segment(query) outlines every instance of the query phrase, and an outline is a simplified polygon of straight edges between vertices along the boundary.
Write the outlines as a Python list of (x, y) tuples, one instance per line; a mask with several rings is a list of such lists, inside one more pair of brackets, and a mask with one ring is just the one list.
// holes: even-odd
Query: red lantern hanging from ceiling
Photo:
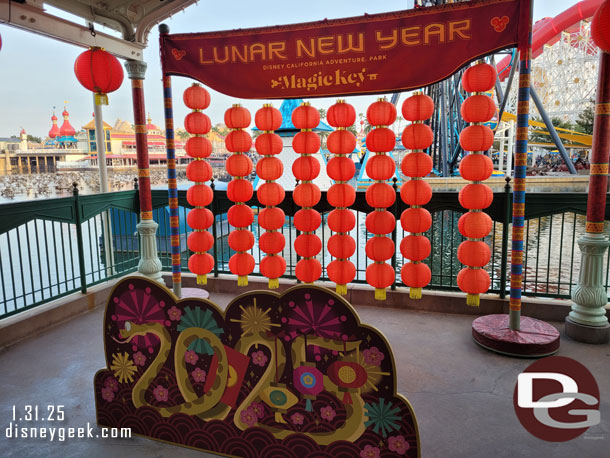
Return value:
[(396, 109), (393, 104), (382, 98), (370, 105), (367, 111), (367, 119), (370, 125), (376, 127), (366, 136), (366, 145), (370, 152), (378, 155), (372, 159), (374, 163), (366, 169), (367, 174), (375, 183), (368, 188), (365, 196), (368, 204), (375, 210), (368, 215), (365, 222), (367, 230), (374, 234), (373, 238), (384, 238), (388, 240), (367, 243), (368, 249), (367, 254), (373, 262), (366, 268), (366, 277), (367, 283), (375, 288), (375, 300), (386, 300), (386, 288), (394, 283), (396, 275), (393, 267), (386, 263), (388, 253), (396, 250), (393, 241), (387, 237), (395, 228), (395, 217), (385, 209), (394, 204), (396, 197), (395, 189), (386, 181), (394, 176), (396, 166), (383, 157), (388, 152), (393, 150), (395, 146), (395, 133), (387, 127), (396, 120)]
[(405, 210), (401, 216), (401, 223), (403, 230), (411, 233), (401, 240), (400, 251), (404, 258), (411, 261), (404, 264), (401, 270), (401, 279), (409, 288), (410, 298), (419, 300), (422, 296), (422, 288), (428, 285), (431, 278), (430, 268), (422, 262), (430, 255), (430, 241), (422, 234), (430, 229), (432, 221), (430, 213), (420, 206), (426, 205), (431, 200), (432, 192), (430, 185), (422, 179), (431, 172), (433, 164), (432, 160), (424, 150), (430, 147), (433, 141), (433, 134), (431, 128), (423, 122), (432, 116), (434, 108), (433, 100), (422, 92), (417, 92), (403, 102), (402, 111), (404, 118), (412, 123), (405, 128), (402, 135), (402, 143), (408, 151), (401, 163), (401, 172), (411, 180), (403, 182), (400, 193), (402, 200), (411, 207)]
[(349, 258), (354, 254), (356, 248), (354, 239), (349, 233), (353, 227), (349, 224), (341, 224), (339, 216), (344, 219), (349, 217), (344, 213), (354, 214), (349, 208), (355, 201), (356, 196), (354, 187), (348, 183), (355, 174), (355, 165), (350, 156), (356, 146), (356, 136), (346, 129), (354, 124), (356, 117), (356, 113), (353, 106), (340, 99), (328, 109), (327, 118), (330, 125), (337, 129), (329, 135), (327, 142), (327, 148), (335, 156), (327, 163), (327, 175), (336, 182), (327, 191), (327, 202), (336, 208), (329, 213), (328, 224), (330, 228), (334, 233), (328, 240), (327, 248), (330, 254), (335, 258), (327, 267), (328, 278), (336, 284), (336, 292), (343, 295), (347, 294), (347, 284), (354, 280), (356, 273), (356, 268)]
[(95, 93), (95, 103), (98, 105), (108, 105), (108, 99), (107, 94), (116, 90), (121, 86), (124, 76), (122, 66), (116, 57), (99, 47), (91, 47), (89, 50), (85, 51), (78, 56), (74, 65), (74, 70), (79, 83), (89, 90)]
[(229, 210), (227, 215), (228, 223), (236, 229), (228, 240), (230, 248), (236, 252), (229, 260), (229, 270), (238, 277), (238, 286), (246, 286), (248, 282), (248, 275), (254, 270), (255, 262), (253, 257), (248, 251), (254, 246), (254, 236), (248, 228), (253, 221), (254, 217), (252, 209), (244, 203), (252, 197), (253, 191), (251, 182), (247, 179), (253, 168), (252, 161), (247, 155), (252, 145), (251, 137), (245, 129), (250, 125), (251, 119), (249, 111), (237, 103), (227, 110), (224, 115), (225, 123), (231, 130), (224, 140), (227, 150), (234, 153), (226, 162), (226, 170), (234, 178), (229, 184), (227, 195), (235, 204)]
[[(318, 111), (307, 102), (303, 103), (292, 112), (292, 121), (295, 127), (302, 130), (293, 137), (292, 145), (293, 150), (302, 156), (293, 163), (292, 171), (296, 180), (301, 182), (293, 190), (293, 199), (295, 203), (303, 208), (295, 214), (294, 222), (295, 228), (302, 233), (295, 238), (294, 247), (296, 252), (301, 258), (297, 263), (295, 270), (296, 277), (304, 283), (312, 283), (320, 278), (322, 271), (321, 263), (315, 258), (321, 250), (322, 244), (315, 231), (320, 225), (319, 213), (312, 208), (320, 201), (321, 193), (318, 187), (313, 181), (319, 175), (320, 167), (318, 159), (313, 155), (320, 149), (320, 137), (311, 130), (319, 126), (320, 116)], [(306, 211), (308, 216), (297, 218), (298, 213)]]
[[(206, 208), (213, 201), (213, 190), (205, 183), (212, 178), (212, 167), (204, 160), (211, 154), (211, 145), (208, 139), (203, 136), (210, 131), (211, 124), (208, 117), (199, 111), (208, 107), (210, 98), (208, 91), (196, 83), (185, 91), (183, 98), (186, 105), (194, 111), (185, 117), (192, 120), (192, 115), (197, 114), (202, 121), (197, 123), (185, 123), (185, 129), (194, 136), (189, 139), (185, 148), (188, 155), (194, 159), (187, 166), (187, 179), (195, 183), (187, 190), (187, 202), (195, 208), (187, 214), (187, 224), (194, 231), (188, 236), (187, 243), (189, 250), (193, 252), (189, 259), (188, 264), (189, 271), (197, 275), (197, 283), (205, 285), (207, 281), (207, 275), (214, 268), (214, 258), (207, 252), (212, 248), (215, 242), (211, 233), (206, 230), (214, 223), (214, 217), (211, 211)], [(197, 97), (192, 96), (197, 93)]]
[[(284, 201), (284, 188), (274, 181), (281, 177), (284, 170), (282, 163), (275, 155), (280, 153), (283, 147), (281, 137), (272, 131), (282, 126), (282, 115), (278, 109), (269, 104), (265, 104), (254, 116), (256, 127), (264, 133), (257, 137), (255, 145), (258, 152), (263, 157), (256, 165), (256, 172), (261, 180), (266, 180), (256, 191), (257, 200), (266, 207), (258, 213), (258, 225), (267, 231), (260, 236), (259, 245), (266, 255), (260, 262), (260, 272), (269, 279), (269, 288), (274, 289), (279, 288), (279, 279), (286, 270), (286, 260), (280, 255), (286, 243), (284, 236), (279, 230), (283, 227), (286, 216), (283, 209), (276, 207)], [(259, 141), (262, 136), (263, 140)]]
[(464, 90), (475, 93), (464, 101), (461, 107), (462, 118), (471, 124), (460, 133), (460, 144), (465, 151), (470, 153), (462, 159), (459, 168), (461, 176), (465, 179), (473, 182), (461, 189), (458, 197), (461, 205), (470, 211), (461, 217), (458, 223), (458, 229), (467, 240), (461, 243), (458, 249), (458, 259), (465, 267), (457, 275), (458, 288), (467, 293), (467, 305), (479, 306), (480, 294), (486, 292), (490, 284), (489, 274), (484, 269), (489, 261), (491, 254), (490, 247), (483, 241), (492, 228), (491, 218), (482, 211), (492, 203), (493, 194), (490, 188), (481, 182), (487, 180), (493, 172), (492, 160), (484, 154), (493, 144), (494, 134), (490, 127), (482, 123), (491, 120), (495, 113), (496, 108), (492, 98), (482, 92), (492, 90), (496, 81), (495, 67), (485, 63), (478, 63), (467, 69), (463, 76), (462, 81)]

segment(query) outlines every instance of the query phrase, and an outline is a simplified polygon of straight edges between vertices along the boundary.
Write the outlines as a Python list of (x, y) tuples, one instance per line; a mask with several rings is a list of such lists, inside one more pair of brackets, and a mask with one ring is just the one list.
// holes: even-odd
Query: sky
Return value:
[[(84, 49), (0, 24), (2, 43), (0, 54), (0, 137), (18, 135), (22, 127), (31, 135), (45, 137), (51, 127), (51, 117), (54, 105), (61, 126), (61, 112), (66, 101), (72, 125), (78, 130), (92, 119), (92, 94), (78, 83), (73, 70), (74, 61)], [(164, 21), (170, 28), (171, 33), (201, 32), (294, 23), (378, 13), (412, 8), (413, 0), (385, 0), (381, 1), (347, 0), (308, 0), (304, 2), (269, 0), (233, 0), (226, 2), (203, 0)], [(146, 110), (150, 113), (153, 123), (164, 128), (161, 74), (158, 49), (158, 31), (155, 26), (148, 38), (148, 46), (143, 55), (148, 67), (144, 84)], [(104, 120), (113, 126), (118, 117), (133, 123), (133, 114), (130, 85), (126, 75), (120, 90), (109, 94), (110, 105), (103, 107)], [(253, 113), (265, 103), (260, 100), (238, 100), (211, 90), (211, 106), (206, 111), (214, 124), (222, 122), (224, 111), (234, 103), (240, 102)], [(182, 128), (184, 116), (190, 111), (182, 104), (181, 94), (194, 80), (173, 76), (174, 115), (176, 128)], [(577, 2), (573, 0), (534, 0), (534, 21), (546, 16), (555, 16)], [(364, 112), (375, 96), (348, 97), (358, 112)], [(312, 104), (318, 108), (326, 108), (335, 102), (335, 98), (312, 99)], [(274, 106), (279, 107), (280, 101), (275, 101)]]

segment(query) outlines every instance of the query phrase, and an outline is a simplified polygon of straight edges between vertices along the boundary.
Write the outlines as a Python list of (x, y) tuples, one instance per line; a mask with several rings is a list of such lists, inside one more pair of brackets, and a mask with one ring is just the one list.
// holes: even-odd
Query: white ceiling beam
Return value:
[(131, 42), (100, 32), (96, 32), (96, 37), (92, 36), (90, 30), (86, 27), (46, 13), (38, 7), (12, 2), (8, 0), (0, 0), (0, 22), (64, 42), (86, 48), (93, 46), (100, 46), (117, 57), (142, 61), (145, 44)]

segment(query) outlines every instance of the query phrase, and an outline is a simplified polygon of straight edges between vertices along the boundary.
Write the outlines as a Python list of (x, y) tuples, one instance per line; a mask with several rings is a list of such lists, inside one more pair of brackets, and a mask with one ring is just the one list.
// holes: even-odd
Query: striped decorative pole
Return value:
[(179, 228), (178, 195), (176, 173), (175, 141), (174, 130), (173, 105), (172, 97), (171, 80), (171, 76), (163, 76), (164, 105), (165, 129), (166, 142), (167, 160), (168, 193), (170, 221), (170, 235), (172, 262), (172, 274), (173, 292), (177, 297), (181, 297), (181, 253)]
[(162, 265), (157, 253), (156, 233), (158, 225), (153, 219), (149, 164), (143, 82), (146, 69), (146, 63), (141, 61), (128, 60), (125, 65), (129, 77), (131, 81), (134, 116), (134, 124), (139, 185), (140, 218), (141, 222), (136, 226), (141, 237), (141, 248), (140, 259), (137, 271), (154, 280), (160, 281), (162, 277)]
[(532, 34), (530, 29), (527, 48), (520, 50), (519, 84), (518, 95), (516, 144), (513, 183), (513, 195), (511, 273), (509, 326), (511, 330), (516, 331), (520, 330), (521, 307), (521, 299), (523, 275), (524, 219), (526, 183), (526, 176), (529, 112)]
[[(604, 233), (608, 177), (610, 148), (610, 54), (600, 51), (599, 71), (591, 155), (588, 201), (586, 220), (586, 233), (578, 242), (582, 254), (579, 281), (572, 293), (573, 302), (571, 311), (566, 319), (566, 334), (578, 341), (598, 344), (607, 343), (610, 339), (610, 326), (606, 315), (607, 293), (604, 284), (604, 255), (610, 243)], [(592, 30), (595, 26), (599, 12), (593, 20)], [(610, 10), (610, 4), (605, 7)]]

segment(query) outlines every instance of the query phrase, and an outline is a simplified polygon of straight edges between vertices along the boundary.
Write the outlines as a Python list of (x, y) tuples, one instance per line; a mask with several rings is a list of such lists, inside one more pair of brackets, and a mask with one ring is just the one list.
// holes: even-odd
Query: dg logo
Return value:
[(593, 376), (585, 366), (570, 358), (554, 356), (539, 360), (530, 365), (523, 373), (519, 374), (513, 397), (514, 406), (518, 419), (526, 430), (540, 439), (551, 442), (564, 442), (578, 437), (590, 427), (600, 423), (600, 398), (598, 386)]

